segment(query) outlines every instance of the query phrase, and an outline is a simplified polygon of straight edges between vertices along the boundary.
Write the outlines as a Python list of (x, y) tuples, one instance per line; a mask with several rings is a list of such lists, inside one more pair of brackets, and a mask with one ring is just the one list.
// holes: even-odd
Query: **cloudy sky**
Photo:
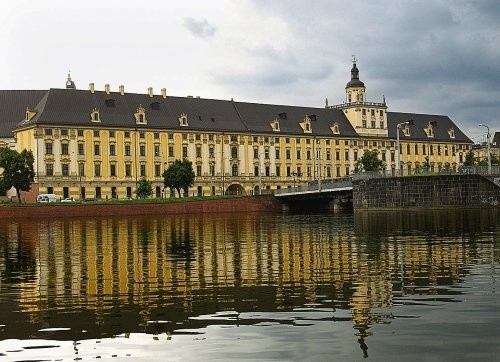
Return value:
[(384, 94), (390, 111), (449, 115), (474, 141), (480, 141), (484, 130), (477, 127), (478, 122), (489, 125), (492, 132), (500, 130), (500, 2), (475, 0), (380, 0), (376, 1), (290, 0), (135, 1), (119, 0), (54, 1), (18, 0), (2, 3), (0, 15), (0, 89), (36, 89), (63, 88), (69, 69), (78, 89), (86, 89), (91, 81), (101, 90), (107, 82), (114, 91), (123, 83), (127, 92), (145, 93), (150, 85), (157, 94), (163, 87), (173, 96), (192, 96), (263, 103), (287, 104), (322, 107), (327, 97), (330, 105), (344, 101), (345, 84), (350, 80), (351, 56), (356, 54), (361, 80), (366, 84), (368, 101), (381, 101)]

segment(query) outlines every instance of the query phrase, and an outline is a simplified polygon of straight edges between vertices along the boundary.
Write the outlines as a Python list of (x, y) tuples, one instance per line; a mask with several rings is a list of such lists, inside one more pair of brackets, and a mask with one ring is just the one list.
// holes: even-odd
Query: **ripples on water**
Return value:
[(500, 254), (498, 210), (448, 212), (324, 214), (300, 215), (196, 215), (169, 217), (16, 220), (0, 224), (0, 355), (9, 360), (86, 360), (96, 358), (147, 360), (307, 360), (314, 361), (371, 359), (375, 360), (470, 359), (493, 360), (500, 349), (498, 278)]

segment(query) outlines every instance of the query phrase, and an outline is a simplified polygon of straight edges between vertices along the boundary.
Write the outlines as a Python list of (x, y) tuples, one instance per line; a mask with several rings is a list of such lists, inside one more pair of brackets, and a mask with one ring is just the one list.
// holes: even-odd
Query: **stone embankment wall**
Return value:
[(115, 216), (127, 216), (144, 215), (177, 214), (216, 213), (238, 213), (261, 212), (281, 212), (282, 207), (275, 197), (271, 195), (198, 201), (192, 201), (168, 203), (149, 203), (139, 204), (135, 203), (125, 204), (102, 203), (66, 204), (55, 203), (34, 205), (35, 204), (18, 206), (10, 204), (0, 207), (0, 218), (40, 218), (45, 217), (49, 218), (72, 217)]
[(500, 207), (500, 187), (488, 179), (478, 175), (444, 175), (440, 176), (431, 176), (388, 178), (372, 179), (353, 182), (353, 209), (391, 209), (416, 208), (484, 207)]

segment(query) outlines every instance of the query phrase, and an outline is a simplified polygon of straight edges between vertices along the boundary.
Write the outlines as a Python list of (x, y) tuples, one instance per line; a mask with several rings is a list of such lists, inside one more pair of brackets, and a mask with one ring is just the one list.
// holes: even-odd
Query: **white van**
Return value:
[(37, 197), (37, 202), (44, 203), (52, 202), (56, 202), (57, 200), (55, 194), (39, 194)]

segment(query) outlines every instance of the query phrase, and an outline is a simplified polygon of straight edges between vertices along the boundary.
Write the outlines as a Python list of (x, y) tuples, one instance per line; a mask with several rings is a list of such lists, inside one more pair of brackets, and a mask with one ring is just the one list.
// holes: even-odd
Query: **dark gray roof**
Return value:
[(248, 128), (251, 132), (260, 133), (273, 132), (270, 123), (275, 119), (279, 120), (280, 131), (275, 134), (304, 134), (299, 124), (308, 116), (313, 119), (311, 121), (312, 134), (319, 136), (334, 136), (330, 128), (336, 123), (338, 124), (341, 137), (359, 137), (341, 109), (331, 109), (293, 106), (261, 104), (236, 102), (236, 106), (241, 116)]
[[(29, 123), (21, 122), (18, 127), (37, 124), (93, 126), (89, 116), (94, 108), (98, 109), (102, 126), (119, 127), (185, 130), (191, 129), (220, 132), (263, 133), (274, 134), (270, 122), (284, 113), (288, 114), (286, 119), (280, 119), (280, 131), (275, 134), (304, 134), (299, 124), (308, 115), (316, 115), (311, 123), (313, 135), (333, 135), (330, 128), (335, 123), (339, 124), (340, 136), (358, 137), (342, 110), (319, 108), (261, 104), (199, 98), (169, 96), (165, 99), (160, 95), (150, 96), (146, 94), (126, 93), (122, 95), (117, 92), (106, 93), (101, 91), (91, 92), (82, 90), (62, 89), (51, 89), (36, 107), (37, 114)], [(147, 125), (142, 126), (136, 125), (134, 114), (141, 105), (146, 111)], [(185, 113), (188, 118), (188, 127), (180, 126), (178, 118)], [(109, 106), (109, 100), (113, 100), (114, 106)]]
[(492, 147), (500, 148), (500, 132), (495, 132), (495, 133), (492, 140)]
[[(301, 135), (305, 134), (299, 124), (307, 116), (311, 117), (312, 136), (335, 136), (330, 128), (336, 123), (339, 127), (340, 137), (359, 137), (341, 109), (321, 108), (236, 102), (229, 100), (220, 100), (186, 97), (178, 97), (155, 95), (151, 97), (147, 94), (126, 93), (122, 95), (117, 92), (108, 93), (101, 91), (91, 92), (87, 90), (63, 89), (51, 89), (47, 91), (8, 91), (0, 92), (2, 99), (0, 115), (9, 114), (1, 119), (5, 134), (10, 134), (10, 130), (17, 124), (18, 127), (35, 124), (62, 126), (94, 126), (89, 117), (94, 108), (99, 110), (100, 120), (99, 127), (168, 129), (166, 130), (196, 130), (222, 132)], [(424, 130), (430, 122), (434, 123), (434, 140), (472, 142), (447, 116), (388, 112), (388, 124), (389, 138), (396, 139), (396, 124), (412, 119), (414, 123), (410, 128), (411, 140), (428, 140)], [(147, 125), (136, 125), (134, 114), (141, 105), (146, 111)], [(37, 111), (36, 115), (29, 123), (19, 122), (25, 118), (26, 105)], [(188, 127), (180, 126), (178, 118), (185, 113), (188, 118)], [(279, 120), (280, 132), (274, 132), (270, 124), (275, 119)], [(448, 133), (450, 129), (454, 130), (455, 138), (451, 139)], [(406, 139), (404, 135), (400, 133), (401, 139)], [(8, 126), (6, 119), (12, 120)]]
[[(427, 128), (430, 122), (433, 122), (433, 132), (434, 136), (432, 139), (437, 140), (455, 142), (455, 141), (473, 143), (455, 124), (448, 116), (440, 115), (419, 114), (394, 112), (387, 112), (387, 120), (388, 134), (389, 138), (395, 139), (397, 136), (397, 124), (411, 120), (413, 121), (413, 124), (409, 126), (410, 130), (410, 136), (406, 137), (400, 130), (400, 139), (425, 140), (430, 140), (425, 133), (424, 128)], [(454, 131), (455, 138), (450, 138), (448, 131), (451, 129), (455, 130)]]
[(26, 110), (27, 107), (34, 108), (47, 91), (45, 90), (0, 90), (0, 138), (13, 138), (12, 130), (19, 122), (25, 118)]

